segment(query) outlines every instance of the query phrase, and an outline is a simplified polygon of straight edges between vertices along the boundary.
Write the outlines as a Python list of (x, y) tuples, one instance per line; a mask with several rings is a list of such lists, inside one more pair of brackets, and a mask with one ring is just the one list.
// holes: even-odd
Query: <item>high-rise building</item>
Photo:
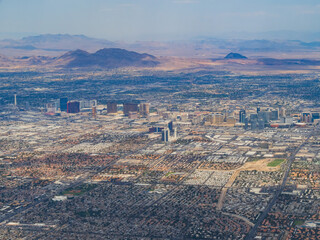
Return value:
[(162, 130), (162, 141), (167, 142), (174, 140), (178, 139), (177, 138), (177, 128), (174, 128), (171, 132), (169, 128), (166, 128)]
[(54, 103), (47, 103), (46, 106), (46, 112), (49, 113), (56, 113), (56, 102), (52, 102)]
[(207, 115), (206, 122), (209, 124), (215, 124), (220, 125), (218, 124), (223, 124), (224, 122), (225, 117), (224, 114), (220, 113), (216, 113), (212, 114), (208, 116)]
[(243, 109), (242, 108), (239, 112), (239, 121), (240, 123), (244, 123), (245, 121), (246, 115), (246, 111)]
[(162, 141), (164, 142), (168, 142), (170, 137), (170, 130), (168, 129), (164, 129), (162, 132)]
[(224, 121), (224, 115), (219, 113), (217, 113), (213, 115), (213, 124), (222, 124)]
[(279, 115), (280, 113), (280, 117), (286, 117), (286, 109), (284, 108), (280, 108)]
[(261, 131), (262, 130), (265, 128), (265, 121), (263, 119), (259, 119), (258, 122), (258, 127)]
[(265, 123), (269, 123), (271, 115), (271, 112), (269, 111), (260, 111), (258, 114), (258, 119), (261, 120), (261, 118), (264, 122)]
[(291, 117), (281, 117), (280, 119), (280, 123), (293, 124), (293, 118)]
[(168, 127), (171, 133), (173, 130), (173, 122), (171, 120), (168, 124)]
[(302, 113), (302, 120), (301, 118), (302, 122), (308, 123), (312, 122), (312, 117), (311, 113), (307, 112), (303, 112), (305, 113)]
[(68, 98), (66, 97), (62, 98), (60, 98), (60, 111), (67, 111), (67, 108)]
[(270, 120), (278, 120), (279, 118), (279, 111), (277, 110), (272, 110), (271, 113)]
[(55, 105), (55, 111), (58, 112), (56, 111), (61, 111), (60, 108), (60, 99), (58, 99), (54, 101)]
[(176, 139), (177, 139), (177, 128), (174, 128), (173, 133), (173, 138)]
[(107, 112), (110, 113), (117, 113), (118, 109), (117, 108), (117, 103), (113, 102), (109, 102), (108, 104), (107, 102)]
[(260, 107), (257, 107), (257, 113), (259, 113), (261, 109)]
[(318, 112), (313, 112), (312, 115), (312, 122), (313, 122), (318, 119), (320, 119), (320, 113)]
[(257, 130), (258, 126), (258, 121), (256, 120), (252, 120), (254, 121), (250, 121), (251, 126), (251, 130)]
[(92, 114), (93, 118), (96, 118), (97, 114), (97, 111), (96, 106), (93, 106), (92, 109)]
[(124, 103), (123, 106), (123, 112), (125, 116), (128, 116), (129, 114), (129, 112), (138, 112), (138, 104), (134, 103)]
[(247, 117), (246, 116), (245, 120), (244, 124), (245, 122), (245, 127), (243, 127), (247, 130), (249, 127), (249, 118)]
[(97, 105), (97, 100), (83, 100), (81, 101), (80, 102), (80, 109), (90, 108), (98, 106)]
[(258, 119), (258, 114), (251, 114), (250, 117), (250, 121), (257, 121)]
[(79, 113), (80, 111), (80, 102), (78, 101), (69, 101), (67, 104), (67, 113)]
[(142, 116), (148, 116), (150, 111), (149, 108), (150, 110), (150, 104), (148, 103), (141, 103), (140, 106), (139, 111)]
[(250, 117), (251, 130), (256, 130), (258, 127), (258, 114), (251, 114)]

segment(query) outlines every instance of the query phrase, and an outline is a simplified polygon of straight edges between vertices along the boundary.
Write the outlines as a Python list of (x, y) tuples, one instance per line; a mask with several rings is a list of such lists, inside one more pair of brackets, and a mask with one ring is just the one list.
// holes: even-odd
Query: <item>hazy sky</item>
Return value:
[(113, 40), (151, 40), (180, 39), (201, 36), (222, 36), (226, 33), (234, 32), (236, 38), (238, 32), (261, 32), (286, 30), (291, 31), (320, 32), (320, 0), (0, 0), (0, 32), (1, 36), (20, 33), (23, 35), (53, 33), (85, 34), (85, 35)]

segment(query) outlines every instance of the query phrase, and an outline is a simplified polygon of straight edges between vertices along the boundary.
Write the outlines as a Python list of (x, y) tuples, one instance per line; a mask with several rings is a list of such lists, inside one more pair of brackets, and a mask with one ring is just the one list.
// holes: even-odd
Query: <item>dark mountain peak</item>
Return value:
[(131, 52), (124, 49), (118, 48), (105, 48), (101, 49), (94, 53), (94, 55), (99, 56), (107, 56), (114, 55), (114, 56), (118, 55), (122, 55), (126, 54), (127, 55), (131, 54), (135, 55), (139, 55), (139, 54), (135, 52)]
[(65, 67), (94, 67), (113, 68), (133, 66), (154, 66), (158, 64), (155, 57), (151, 55), (145, 54), (141, 54), (139, 53), (118, 48), (103, 48), (92, 54), (82, 50), (77, 50), (68, 52), (60, 57), (59, 56), (59, 60), (66, 60)]
[(225, 59), (246, 59), (248, 58), (238, 53), (234, 53), (233, 52), (229, 53), (226, 57), (225, 55)]
[(67, 52), (68, 53), (63, 54), (60, 58), (71, 58), (69, 57), (73, 58), (82, 57), (86, 57), (90, 55), (91, 54), (83, 50), (79, 49), (76, 50)]
[(104, 48), (97, 51), (97, 52), (93, 54), (94, 56), (109, 57), (123, 58), (140, 59), (148, 58), (153, 59), (157, 59), (153, 56), (145, 53), (141, 54), (133, 51), (124, 50), (126, 49), (116, 48)]

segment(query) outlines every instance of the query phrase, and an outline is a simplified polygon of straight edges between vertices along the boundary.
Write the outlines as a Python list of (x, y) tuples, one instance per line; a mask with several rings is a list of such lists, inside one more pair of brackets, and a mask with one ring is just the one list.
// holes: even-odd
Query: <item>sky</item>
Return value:
[(300, 35), (320, 33), (320, 0), (315, 0), (0, 0), (0, 37), (17, 37), (41, 34), (82, 34), (92, 37), (102, 38), (114, 41), (161, 40), (173, 40), (190, 39), (200, 37), (223, 37), (240, 38), (245, 35), (249, 36), (257, 33), (276, 34), (280, 32), (285, 36), (299, 32)]

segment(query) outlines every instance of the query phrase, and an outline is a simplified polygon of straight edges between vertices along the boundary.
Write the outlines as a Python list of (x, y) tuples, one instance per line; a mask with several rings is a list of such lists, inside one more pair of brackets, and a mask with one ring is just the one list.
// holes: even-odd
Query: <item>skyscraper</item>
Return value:
[(98, 106), (97, 105), (97, 100), (83, 100), (81, 101), (80, 102), (80, 109), (90, 108)]
[(164, 142), (168, 142), (170, 137), (170, 130), (168, 129), (164, 129), (162, 132), (162, 141)]
[(148, 116), (149, 112), (150, 104), (148, 103), (141, 103), (140, 106), (139, 111), (142, 116)]
[(138, 104), (134, 103), (124, 103), (123, 106), (123, 113), (126, 115), (124, 116), (128, 116), (129, 114), (129, 112), (138, 112)]
[(249, 123), (251, 123), (251, 130), (256, 130), (258, 127), (258, 121), (257, 120), (253, 120)]
[(18, 95), (14, 94), (14, 106), (17, 106), (17, 96)]
[(52, 103), (47, 103), (46, 106), (46, 112), (49, 113), (55, 113), (56, 111), (56, 103), (54, 102)]
[(80, 102), (76, 101), (69, 101), (67, 104), (67, 113), (79, 113), (80, 111)]
[(312, 122), (312, 116), (310, 112), (306, 112), (302, 113), (302, 120), (301, 118), (302, 122), (308, 123)]
[(117, 113), (118, 109), (117, 108), (117, 103), (113, 102), (108, 102), (107, 105), (107, 112), (110, 113)]
[(173, 133), (173, 138), (176, 139), (177, 139), (177, 128), (174, 128)]
[(314, 122), (314, 120), (319, 119), (320, 119), (320, 113), (319, 112), (315, 112), (313, 113), (312, 114), (312, 122)]
[(66, 97), (62, 98), (60, 98), (60, 111), (67, 111), (67, 108), (68, 98)]
[(247, 112), (243, 109), (242, 108), (239, 112), (239, 122), (241, 123), (245, 123), (246, 113)]
[(257, 113), (259, 113), (261, 109), (260, 107), (257, 107)]
[(279, 118), (279, 111), (277, 110), (273, 110), (272, 109), (271, 114), (270, 120), (278, 120)]
[(269, 111), (260, 111), (258, 114), (258, 119), (261, 120), (261, 118), (264, 122), (265, 123), (269, 123), (271, 115), (271, 112)]
[(96, 118), (97, 114), (97, 111), (96, 106), (93, 106), (92, 109), (92, 114), (93, 118)]
[(258, 114), (251, 114), (250, 117), (251, 130), (256, 130), (258, 127)]
[(263, 119), (259, 119), (258, 122), (258, 127), (261, 131), (262, 130), (265, 128), (265, 121)]
[(286, 109), (285, 108), (281, 108), (279, 112), (281, 118), (282, 117), (286, 117)]
[(246, 117), (244, 123), (245, 123), (245, 127), (243, 127), (247, 130), (249, 127), (249, 121), (248, 117)]

